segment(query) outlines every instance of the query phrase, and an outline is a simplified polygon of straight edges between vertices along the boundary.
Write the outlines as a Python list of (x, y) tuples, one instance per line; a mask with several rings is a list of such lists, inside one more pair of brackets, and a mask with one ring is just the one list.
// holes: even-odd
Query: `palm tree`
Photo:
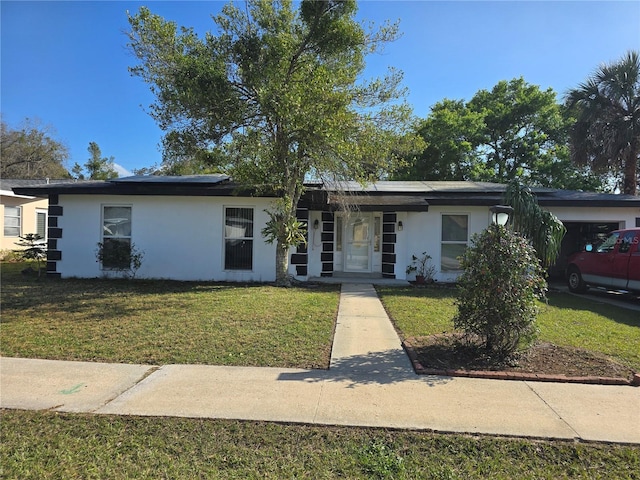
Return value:
[(640, 57), (638, 51), (630, 51), (617, 62), (600, 66), (593, 75), (575, 89), (570, 90), (566, 95), (566, 104), (570, 111), (575, 112), (577, 120), (572, 129), (571, 134), (572, 159), (577, 164), (590, 166), (595, 172), (602, 173), (608, 172), (622, 178), (622, 192), (626, 194), (637, 195), (639, 182), (640, 130)]
[(564, 225), (556, 216), (540, 207), (534, 194), (529, 188), (523, 185), (517, 179), (508, 183), (503, 199), (505, 203), (513, 208), (511, 223), (514, 230), (522, 236), (531, 242), (542, 265), (547, 268), (553, 265), (560, 254), (562, 240), (566, 232)]

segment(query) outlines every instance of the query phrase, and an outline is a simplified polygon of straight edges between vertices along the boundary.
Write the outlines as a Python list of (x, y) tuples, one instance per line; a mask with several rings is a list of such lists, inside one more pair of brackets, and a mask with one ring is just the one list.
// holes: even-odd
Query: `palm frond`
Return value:
[(561, 249), (561, 243), (566, 231), (563, 224), (556, 216), (540, 207), (535, 196), (529, 188), (514, 180), (507, 187), (504, 197), (505, 204), (509, 205), (514, 209), (512, 217), (512, 226), (515, 231), (531, 242), (543, 266), (549, 267), (556, 261)]

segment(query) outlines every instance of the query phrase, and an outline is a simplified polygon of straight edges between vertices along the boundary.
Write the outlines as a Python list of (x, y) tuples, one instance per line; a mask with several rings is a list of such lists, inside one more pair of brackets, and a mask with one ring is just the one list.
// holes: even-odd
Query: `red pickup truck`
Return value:
[(587, 245), (584, 251), (572, 255), (568, 260), (566, 275), (569, 291), (581, 293), (587, 290), (588, 286), (597, 286), (615, 290), (624, 290), (640, 294), (640, 229), (630, 229), (613, 231), (604, 242), (597, 246)]

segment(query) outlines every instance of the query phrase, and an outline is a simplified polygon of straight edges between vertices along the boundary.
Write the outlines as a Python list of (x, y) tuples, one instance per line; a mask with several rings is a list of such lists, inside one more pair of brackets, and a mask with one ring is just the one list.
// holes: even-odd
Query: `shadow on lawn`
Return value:
[(445, 384), (451, 381), (451, 377), (431, 376), (420, 376), (415, 373), (407, 356), (403, 351), (394, 350), (390, 351), (372, 352), (364, 355), (356, 355), (332, 361), (330, 370), (309, 370), (301, 372), (281, 373), (277, 379), (287, 381), (320, 382), (330, 381), (335, 382), (347, 382), (350, 389), (360, 385), (388, 385), (397, 384), (409, 381), (418, 382), (433, 386)]
[[(614, 322), (623, 324), (634, 327), (640, 327), (640, 313), (636, 310), (629, 309), (622, 306), (607, 303), (610, 294), (604, 291), (600, 292), (595, 296), (589, 295), (574, 295), (562, 292), (548, 292), (547, 298), (547, 302), (549, 306), (578, 312), (583, 311), (587, 311), (596, 313)], [(627, 296), (624, 300), (632, 305), (640, 305), (640, 300), (632, 296)]]

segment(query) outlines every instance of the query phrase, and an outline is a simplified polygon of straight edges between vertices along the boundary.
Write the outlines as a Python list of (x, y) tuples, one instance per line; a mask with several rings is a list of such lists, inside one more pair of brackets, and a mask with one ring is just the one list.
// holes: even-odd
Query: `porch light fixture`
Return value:
[(403, 223), (404, 222), (400, 221), (398, 223), (398, 231), (402, 231), (403, 229)]
[(506, 205), (495, 205), (490, 208), (492, 216), (492, 223), (496, 225), (506, 225), (510, 219), (510, 217), (513, 212), (513, 207)]
[(317, 230), (319, 227), (319, 220), (317, 219), (315, 219), (313, 225), (314, 230)]

